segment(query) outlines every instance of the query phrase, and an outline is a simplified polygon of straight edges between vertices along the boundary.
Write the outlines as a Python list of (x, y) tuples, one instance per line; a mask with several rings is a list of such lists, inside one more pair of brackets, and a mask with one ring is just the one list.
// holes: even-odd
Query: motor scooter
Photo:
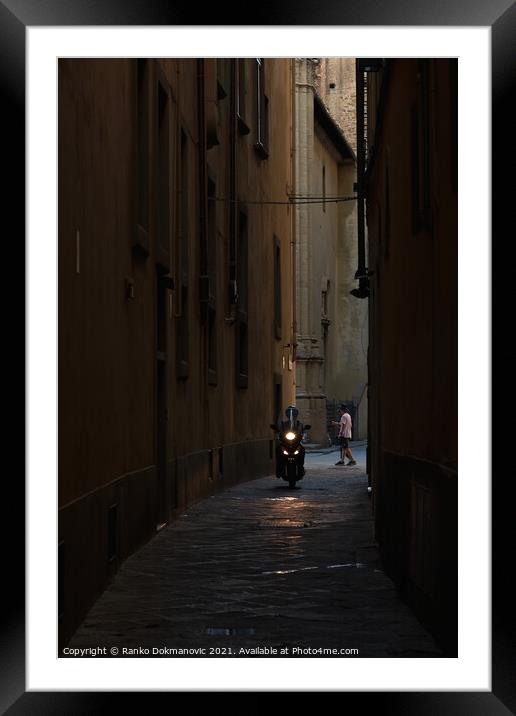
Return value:
[(277, 425), (271, 424), (270, 427), (278, 434), (278, 443), (276, 449), (276, 476), (288, 482), (291, 489), (295, 488), (295, 483), (305, 476), (304, 461), (305, 449), (302, 443), (303, 435), (304, 431), (309, 430), (311, 425), (302, 425), (297, 419), (297, 409), (288, 408), (287, 413), (288, 420), (282, 422), (280, 429)]

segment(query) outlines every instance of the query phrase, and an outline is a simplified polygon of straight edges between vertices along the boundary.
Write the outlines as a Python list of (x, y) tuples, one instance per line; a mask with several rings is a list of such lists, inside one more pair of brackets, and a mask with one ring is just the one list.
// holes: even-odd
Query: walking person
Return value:
[(353, 457), (349, 448), (349, 441), (352, 435), (352, 420), (348, 408), (344, 403), (339, 408), (340, 418), (340, 422), (332, 421), (333, 424), (339, 427), (339, 435), (338, 435), (341, 448), (341, 458), (335, 465), (342, 465), (346, 464), (344, 461), (347, 456), (348, 460), (347, 465), (356, 465), (356, 462)]

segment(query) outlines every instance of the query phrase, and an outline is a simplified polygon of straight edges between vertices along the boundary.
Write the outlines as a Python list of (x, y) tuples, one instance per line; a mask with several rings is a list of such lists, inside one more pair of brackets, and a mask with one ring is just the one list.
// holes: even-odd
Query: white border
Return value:
[[(27, 28), (27, 98), (28, 358), (27, 617), (27, 690), (36, 690), (305, 690), (486, 690), (491, 691), (490, 616), (490, 443), (486, 445), (490, 360), (489, 284), (490, 278), (490, 28), (278, 27), (160, 27), (152, 28)], [(56, 60), (58, 56), (112, 57), (223, 56), (240, 56), (459, 57), (459, 552), (459, 655), (458, 659), (287, 659), (226, 660), (154, 659), (60, 659), (56, 658), (56, 545), (57, 385), (57, 268)], [(482, 445), (472, 443), (481, 435)]]

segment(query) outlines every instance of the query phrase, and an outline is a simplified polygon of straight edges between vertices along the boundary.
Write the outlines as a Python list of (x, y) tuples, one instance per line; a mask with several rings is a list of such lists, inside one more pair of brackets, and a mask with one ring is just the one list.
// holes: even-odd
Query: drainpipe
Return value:
[(364, 73), (361, 60), (356, 58), (356, 117), (357, 139), (357, 226), (358, 248), (358, 267), (354, 277), (360, 282), (358, 288), (353, 289), (350, 294), (360, 299), (369, 297), (369, 281), (365, 258), (365, 187), (364, 183), (365, 169), (365, 153), (366, 149), (364, 131), (364, 101), (365, 97), (364, 86)]
[(206, 220), (207, 215), (206, 206), (206, 194), (207, 190), (206, 175), (206, 140), (205, 109), (205, 59), (197, 59), (197, 93), (198, 127), (199, 136), (198, 143), (199, 197), (200, 241), (200, 271), (199, 286), (201, 319), (204, 324), (207, 320), (208, 314), (209, 290), (207, 233)]

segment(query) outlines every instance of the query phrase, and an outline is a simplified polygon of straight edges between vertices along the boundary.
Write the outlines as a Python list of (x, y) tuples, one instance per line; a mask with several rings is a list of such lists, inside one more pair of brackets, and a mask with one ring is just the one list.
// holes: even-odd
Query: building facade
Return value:
[(59, 61), (59, 595), (60, 643), (66, 642), (122, 562), (188, 504), (229, 484), (274, 472), (271, 424), (295, 395), (294, 212), (288, 201), (294, 182), (291, 150), (294, 130), (292, 61), (252, 59), (72, 59)]
[(366, 168), (364, 182), (367, 211), (370, 287), (369, 396), (369, 464), (377, 538), (386, 570), (450, 656), (456, 652), (457, 622), (457, 60), (361, 60), (358, 91), (366, 98), (363, 142)]
[(328, 406), (342, 399), (354, 406), (354, 438), (365, 438), (367, 434), (367, 304), (350, 295), (357, 267), (356, 203), (353, 199), (356, 179), (356, 162), (354, 152), (342, 130), (317, 92), (317, 86), (321, 87), (320, 70), (322, 59), (296, 59), (296, 196), (299, 203), (296, 208), (297, 354), (297, 376), (296, 399), (304, 421), (311, 424), (310, 441), (325, 444), (334, 431), (328, 431)]
[(354, 154), (356, 155), (356, 58), (335, 57), (333, 58), (319, 58), (314, 67), (315, 83), (316, 91), (323, 101), (332, 117), (341, 129)]

